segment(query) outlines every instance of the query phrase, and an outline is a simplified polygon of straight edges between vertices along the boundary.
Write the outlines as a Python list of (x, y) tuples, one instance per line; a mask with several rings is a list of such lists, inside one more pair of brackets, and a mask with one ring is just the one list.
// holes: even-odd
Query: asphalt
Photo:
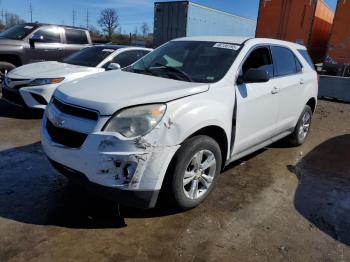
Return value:
[(39, 129), (41, 113), (18, 109), (0, 100), (0, 261), (220, 261), (350, 261), (350, 104), (320, 101), (314, 119), (311, 132), (305, 145), (297, 148), (288, 148), (282, 143), (275, 144), (227, 167), (220, 177), (216, 188), (206, 202), (199, 207), (181, 214), (165, 205), (152, 210), (139, 210), (122, 207), (93, 195), (70, 183), (51, 168), (41, 149)]

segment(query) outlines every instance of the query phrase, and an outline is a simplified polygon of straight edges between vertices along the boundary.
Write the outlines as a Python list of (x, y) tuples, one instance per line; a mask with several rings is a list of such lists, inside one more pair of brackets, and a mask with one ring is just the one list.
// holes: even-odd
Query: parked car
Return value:
[(56, 88), (61, 84), (89, 75), (94, 74), (108, 70), (119, 69), (130, 65), (149, 53), (151, 49), (139, 47), (130, 47), (114, 45), (96, 45), (98, 46), (89, 47), (77, 52), (60, 62), (50, 61), (30, 64), (22, 66), (11, 71), (4, 77), (2, 94), (4, 99), (16, 105), (40, 109), (44, 109), (51, 98)]
[(310, 130), (311, 119), (316, 106), (318, 85), (316, 72), (305, 58), (306, 48), (302, 45), (271, 39), (250, 39), (235, 37), (190, 37), (171, 41), (155, 50), (131, 66), (117, 72), (108, 72), (61, 85), (57, 90), (44, 115), (41, 130), (43, 149), (53, 165), (62, 173), (107, 196), (114, 196), (121, 204), (145, 208), (154, 207), (161, 189), (180, 209), (188, 209), (199, 205), (212, 191), (221, 170), (229, 163), (283, 138), (295, 146), (303, 144)]
[(0, 34), (0, 69), (1, 75), (19, 66), (30, 63), (44, 61), (61, 61), (63, 58), (92, 44), (89, 32), (87, 29), (75, 27), (57, 25), (34, 23), (26, 23), (24, 24), (16, 25), (6, 30)]

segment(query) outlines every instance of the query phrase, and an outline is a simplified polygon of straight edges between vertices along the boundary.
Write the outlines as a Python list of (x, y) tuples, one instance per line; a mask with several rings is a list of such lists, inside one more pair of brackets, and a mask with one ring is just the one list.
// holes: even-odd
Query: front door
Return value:
[(248, 69), (253, 68), (266, 70), (272, 78), (269, 81), (264, 83), (258, 83), (240, 84), (236, 86), (236, 98), (237, 108), (235, 140), (232, 154), (239, 154), (249, 149), (259, 145), (271, 139), (276, 133), (275, 128), (278, 112), (278, 102), (275, 91), (279, 85), (279, 80), (274, 78), (273, 77), (273, 66), (270, 48), (267, 46), (262, 46), (260, 47), (255, 47), (249, 54), (242, 66), (240, 74), (243, 75)]
[(30, 39), (29, 41), (26, 50), (27, 63), (30, 63), (44, 61), (59, 61), (63, 59), (64, 55), (64, 50), (62, 44), (62, 29), (58, 27), (54, 26), (45, 26), (41, 27), (33, 33), (32, 37), (35, 38), (35, 42), (30, 43)]

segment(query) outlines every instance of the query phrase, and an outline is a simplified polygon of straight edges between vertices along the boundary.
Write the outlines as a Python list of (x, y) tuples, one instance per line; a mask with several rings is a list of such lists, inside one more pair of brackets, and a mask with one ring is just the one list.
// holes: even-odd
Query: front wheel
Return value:
[(312, 110), (310, 106), (306, 105), (301, 115), (295, 128), (293, 133), (288, 137), (288, 141), (290, 145), (294, 146), (298, 146), (303, 144), (305, 141), (310, 131), (311, 124), (312, 118), (312, 114), (313, 114)]
[(215, 140), (207, 136), (200, 135), (188, 139), (181, 147), (175, 156), (170, 167), (168, 179), (168, 187), (167, 194), (173, 201), (177, 207), (183, 210), (194, 208), (204, 201), (213, 189), (221, 169), (222, 160), (220, 147)]

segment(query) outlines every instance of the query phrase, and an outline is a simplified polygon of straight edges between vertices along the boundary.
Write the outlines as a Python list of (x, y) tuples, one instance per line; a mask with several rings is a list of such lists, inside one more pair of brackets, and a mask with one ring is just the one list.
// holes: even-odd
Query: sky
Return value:
[[(30, 21), (30, 2), (32, 2), (33, 16), (33, 21), (72, 25), (73, 9), (75, 10), (76, 26), (82, 26), (86, 27), (87, 21), (87, 9), (89, 14), (89, 23), (97, 27), (97, 22), (100, 12), (105, 8), (115, 8), (118, 14), (122, 32), (133, 32), (135, 27), (140, 27), (143, 22), (147, 22), (150, 28), (153, 29), (153, 12), (154, 0), (44, 0), (0, 0), (0, 15), (2, 10), (6, 10), (9, 12), (15, 13), (27, 21)], [(245, 17), (257, 19), (259, 0), (194, 0), (193, 2)], [(333, 9), (335, 9), (337, 0), (325, 0)], [(163, 0), (157, 1), (162, 3)]]

